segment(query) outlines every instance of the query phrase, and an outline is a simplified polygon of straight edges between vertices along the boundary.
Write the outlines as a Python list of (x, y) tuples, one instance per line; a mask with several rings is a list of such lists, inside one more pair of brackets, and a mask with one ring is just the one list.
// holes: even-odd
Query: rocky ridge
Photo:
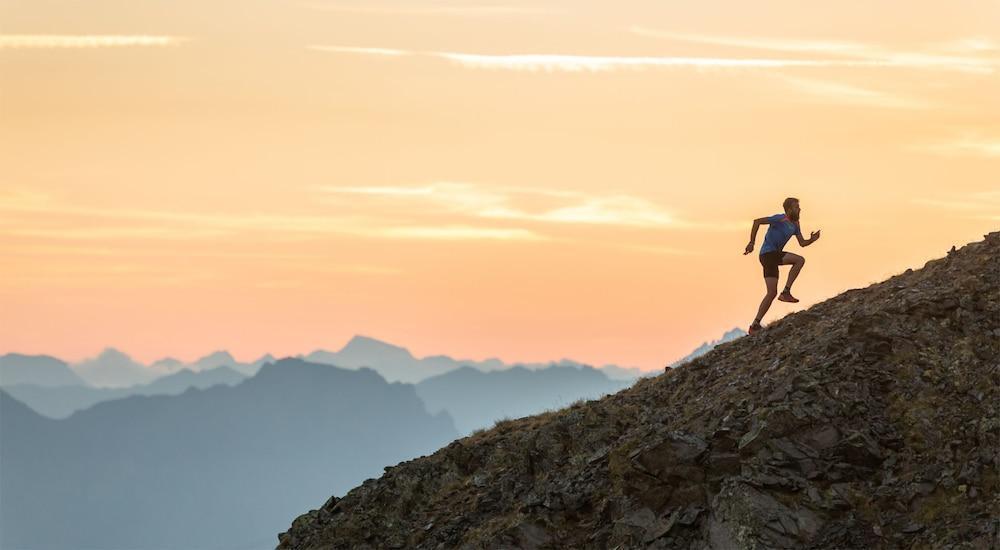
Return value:
[(701, 357), (600, 400), (580, 402), (559, 411), (499, 423), (492, 429), (454, 442), (430, 455), (386, 468), (384, 474), (296, 518), (288, 531), (278, 535), (278, 548), (615, 548), (740, 549), (1000, 548), (1000, 231), (942, 257), (866, 288), (851, 290), (773, 323), (760, 334), (723, 344)]

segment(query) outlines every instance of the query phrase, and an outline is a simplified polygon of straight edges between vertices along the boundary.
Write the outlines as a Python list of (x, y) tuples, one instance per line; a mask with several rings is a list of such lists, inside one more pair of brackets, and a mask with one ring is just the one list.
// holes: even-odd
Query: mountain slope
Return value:
[(703, 355), (707, 353), (719, 345), (747, 335), (748, 333), (737, 327), (723, 334), (722, 338), (709, 342), (705, 342), (689, 354), (668, 366), (673, 367), (680, 365)]
[(1000, 410), (1000, 231), (941, 258), (863, 289), (852, 290), (771, 324), (763, 333), (724, 344), (701, 357), (608, 397), (551, 413), (502, 423), (490, 431), (456, 441), (427, 457), (399, 464), (381, 476), (298, 517), (279, 538), (279, 548), (672, 548), (695, 549), (772, 548), (990, 548), (997, 540)]
[(444, 410), (452, 417), (460, 434), (468, 434), (474, 430), (492, 426), (495, 421), (504, 418), (515, 418), (566, 406), (579, 399), (593, 399), (629, 386), (629, 382), (611, 380), (601, 371), (592, 367), (554, 366), (536, 370), (519, 367), (487, 372), (466, 366), (416, 383), (416, 392), (432, 414)]

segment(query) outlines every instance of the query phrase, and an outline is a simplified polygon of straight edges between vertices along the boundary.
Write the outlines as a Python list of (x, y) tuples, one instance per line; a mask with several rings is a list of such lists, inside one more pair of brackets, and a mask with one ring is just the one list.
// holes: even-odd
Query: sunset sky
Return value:
[(801, 199), (803, 234), (822, 229), (822, 238), (804, 251), (793, 239), (785, 248), (808, 258), (794, 289), (800, 304), (774, 303), (765, 322), (925, 263), (1000, 227), (1000, 1), (938, 2), (659, 1), (358, 0), (3, 0), (0, 4), (0, 353), (46, 354), (77, 362), (111, 345), (146, 363), (169, 355), (187, 361), (224, 348), (241, 361), (341, 348), (352, 335), (363, 334), (407, 347), (416, 355), (447, 354), (457, 358), (544, 361), (568, 357), (587, 363), (660, 368), (735, 326), (747, 329), (765, 290), (757, 254), (743, 255), (753, 219), (778, 213), (787, 195)]

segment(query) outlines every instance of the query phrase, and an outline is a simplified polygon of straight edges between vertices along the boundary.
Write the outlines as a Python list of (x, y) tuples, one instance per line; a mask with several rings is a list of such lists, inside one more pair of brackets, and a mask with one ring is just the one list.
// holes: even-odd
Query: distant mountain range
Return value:
[[(216, 351), (188, 364), (170, 356), (160, 359), (147, 366), (119, 350), (109, 347), (96, 356), (73, 364), (48, 356), (33, 356), (11, 353), (0, 357), (0, 387), (18, 384), (30, 384), (49, 387), (56, 386), (84, 385), (99, 388), (126, 388), (150, 383), (160, 377), (186, 370), (199, 372), (224, 366), (245, 376), (253, 376), (264, 364), (275, 361), (275, 357), (268, 353), (250, 363), (240, 363), (227, 351)], [(305, 355), (299, 354), (295, 356), (306, 361), (327, 364), (350, 369), (365, 367), (374, 369), (389, 382), (415, 383), (468, 365), (485, 372), (520, 366), (530, 369), (540, 369), (552, 366), (569, 366), (582, 367), (587, 365), (568, 359), (543, 363), (506, 363), (493, 357), (482, 361), (455, 359), (445, 355), (438, 355), (416, 358), (406, 348), (357, 334), (340, 350), (335, 352), (319, 349)], [(611, 379), (633, 381), (644, 374), (640, 369), (609, 364), (599, 368)]]
[[(644, 374), (640, 369), (606, 365), (598, 369), (566, 358), (557, 362), (508, 365), (495, 358), (482, 361), (456, 360), (444, 354), (417, 359), (405, 348), (360, 335), (353, 337), (338, 353), (319, 349), (298, 359), (350, 369), (372, 368), (389, 382), (415, 383), (431, 411), (448, 410), (455, 416), (458, 429), (463, 432), (482, 427), (504, 416), (533, 414), (567, 399), (594, 398), (629, 385)], [(33, 356), (11, 353), (0, 357), (0, 387), (42, 415), (55, 419), (62, 418), (100, 402), (135, 395), (165, 395), (181, 393), (190, 387), (205, 388), (218, 384), (232, 385), (257, 372), (262, 365), (275, 360), (269, 353), (251, 363), (239, 363), (227, 351), (217, 351), (188, 364), (168, 356), (147, 367), (115, 348), (106, 348), (97, 357), (72, 365), (51, 356)], [(720, 344), (746, 334), (735, 327), (718, 340), (704, 343), (684, 358), (670, 365), (674, 367), (703, 354)], [(475, 372), (506, 374), (495, 376), (475, 376)], [(453, 387), (461, 391), (451, 392), (438, 389)]]
[(349, 370), (289, 358), (265, 365), (256, 375), (233, 386), (216, 385), (204, 390), (190, 389), (178, 395), (134, 396), (102, 402), (59, 421), (43, 417), (0, 389), (0, 495), (0, 548), (60, 549), (73, 548), (129, 549), (179, 549), (274, 548), (277, 533), (299, 512), (331, 492), (340, 493), (370, 477), (379, 477), (383, 467), (430, 452), (459, 436), (448, 414), (429, 415), (412, 385), (387, 383), (372, 369)]
[[(308, 361), (318, 362), (348, 368), (357, 368), (366, 366), (374, 369), (389, 381), (413, 383), (466, 366), (485, 372), (507, 369), (513, 367), (522, 367), (530, 369), (540, 369), (552, 366), (586, 366), (583, 364), (567, 359), (556, 362), (540, 363), (519, 363), (507, 364), (496, 358), (479, 361), (466, 359), (458, 360), (445, 355), (435, 355), (419, 359), (415, 357), (405, 348), (362, 335), (356, 335), (339, 352), (317, 350), (305, 356), (297, 356)], [(606, 370), (610, 378), (634, 381), (643, 374), (639, 368), (625, 368), (614, 365), (605, 365), (601, 370)]]
[(184, 364), (174, 358), (165, 358), (157, 361), (148, 367), (115, 348), (106, 348), (96, 357), (71, 365), (72, 369), (91, 386), (107, 388), (122, 388), (151, 382), (157, 378), (186, 369), (197, 372), (223, 366), (227, 367), (246, 376), (251, 376), (265, 363), (274, 361), (274, 357), (268, 354), (251, 363), (239, 363), (226, 351), (216, 351), (189, 364)]
[(85, 385), (44, 386), (36, 384), (18, 384), (4, 385), (3, 389), (13, 397), (24, 403), (37, 412), (49, 418), (64, 418), (75, 412), (89, 407), (99, 402), (122, 398), (134, 395), (174, 395), (182, 393), (191, 387), (202, 389), (219, 384), (234, 385), (248, 378), (225, 365), (199, 372), (186, 369), (163, 376), (147, 384), (141, 384), (124, 388), (97, 388)]

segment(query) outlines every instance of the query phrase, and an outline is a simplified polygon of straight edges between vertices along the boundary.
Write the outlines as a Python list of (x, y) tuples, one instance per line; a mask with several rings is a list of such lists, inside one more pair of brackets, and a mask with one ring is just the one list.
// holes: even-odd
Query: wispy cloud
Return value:
[(450, 6), (436, 5), (415, 6), (411, 5), (389, 6), (363, 5), (326, 4), (313, 2), (301, 5), (306, 8), (321, 11), (377, 15), (427, 15), (484, 17), (510, 15), (532, 15), (564, 13), (564, 10), (558, 10), (550, 8), (527, 6), (501, 5), (454, 5)]
[[(478, 239), (489, 240), (545, 240), (526, 228), (409, 224), (362, 216), (279, 215), (260, 213), (248, 213), (240, 215), (215, 213), (193, 213), (136, 209), (110, 209), (59, 204), (46, 196), (21, 191), (0, 197), (0, 210), (8, 221), (11, 213), (29, 213), (33, 221), (44, 215), (84, 217), (86, 221), (68, 227), (48, 228), (33, 227), (22, 224), (0, 224), (0, 235), (68, 240), (140, 239), (183, 240), (200, 239), (215, 240), (242, 232), (260, 232), (271, 238), (299, 239), (338, 235), (393, 239), (462, 240)], [(129, 220), (136, 223), (126, 226), (109, 224), (108, 220)]]
[(830, 60), (835, 66), (877, 67), (943, 70), (985, 74), (992, 74), (1000, 65), (1000, 59), (976, 55), (955, 55), (962, 54), (992, 52), (995, 45), (990, 40), (974, 39), (950, 43), (948, 47), (929, 48), (923, 51), (902, 51), (871, 44), (849, 41), (824, 41), (725, 36), (679, 33), (632, 26), (630, 32), (643, 36), (683, 42), (800, 54), (848, 57), (855, 60)]
[(120, 35), (40, 35), (0, 35), (0, 49), (59, 48), (96, 48), (119, 47), (152, 46), (171, 46), (192, 40), (188, 37), (174, 36)]
[(843, 83), (823, 80), (798, 78), (781, 75), (783, 81), (798, 91), (819, 100), (852, 105), (900, 109), (926, 109), (931, 107), (931, 103), (919, 99), (909, 98), (886, 92), (874, 90)]
[(764, 50), (801, 53), (842, 54), (862, 54), (868, 50), (868, 46), (861, 43), (846, 41), (824, 41), (737, 37), (706, 35), (674, 32), (650, 29), (639, 26), (632, 26), (628, 30), (634, 34), (647, 37), (666, 39), (676, 41)]
[(1000, 139), (994, 139), (975, 136), (968, 136), (952, 140), (914, 146), (913, 149), (945, 156), (970, 156), (1000, 159)]
[(470, 53), (405, 50), (326, 45), (310, 45), (308, 49), (330, 53), (351, 54), (384, 55), (389, 52), (394, 56), (417, 56), (444, 60), (466, 68), (539, 72), (603, 72), (628, 69), (638, 70), (656, 68), (691, 68), (703, 70), (718, 69), (756, 69), (802, 67), (870, 66), (878, 63), (863, 60), (780, 59), (776, 58), (748, 58), (653, 56), (595, 56), (552, 54), (531, 54), (491, 55)]
[(1000, 43), (992, 39), (984, 37), (968, 37), (938, 44), (934, 47), (942, 51), (955, 52), (967, 54), (987, 54), (1000, 53)]
[(123, 227), (77, 227), (57, 229), (42, 229), (24, 228), (0, 229), (0, 235), (7, 235), (17, 237), (51, 238), (63, 240), (90, 240), (129, 239), (152, 240), (180, 240), (215, 239), (232, 235), (233, 231), (222, 230), (218, 229), (134, 226)]
[[(621, 194), (597, 195), (565, 190), (541, 191), (517, 187), (492, 186), (458, 182), (440, 182), (429, 185), (408, 187), (352, 187), (316, 186), (317, 190), (333, 194), (346, 194), (428, 201), (447, 211), (483, 218), (544, 222), (657, 227), (685, 227), (685, 223), (677, 219), (665, 209), (643, 198)], [(530, 208), (524, 204), (524, 196), (541, 195), (548, 199), (546, 206)]]
[(583, 197), (578, 203), (536, 213), (532, 213), (506, 208), (487, 209), (480, 213), (483, 217), (519, 219), (549, 222), (620, 225), (629, 226), (678, 226), (682, 225), (670, 214), (656, 205), (644, 199), (630, 196), (615, 195), (602, 197)]
[[(64, 245), (57, 244), (0, 242), (0, 256), (89, 256), (111, 257), (126, 255), (130, 257), (163, 257), (163, 247), (99, 246), (72, 242)], [(213, 248), (209, 250), (197, 250), (186, 248), (176, 253), (186, 258), (224, 258), (238, 260), (271, 260), (287, 265), (300, 265), (319, 269), (316, 259), (324, 259), (316, 254), (298, 253), (294, 254), (276, 251), (272, 249), (264, 249), (258, 252), (230, 251)], [(21, 225), (24, 221), (15, 219), (9, 225)], [(374, 273), (380, 269), (389, 269), (371, 265)], [(52, 235), (61, 239), (62, 233), (56, 232)], [(1, 225), (5, 220), (0, 220)], [(6, 233), (0, 229), (0, 233)]]
[(542, 240), (548, 239), (530, 230), (519, 228), (494, 228), (456, 225), (454, 226), (404, 226), (385, 228), (379, 231), (383, 236), (391, 238), (415, 239), (450, 240), (497, 240), (506, 241), (517, 240), (521, 241)]

